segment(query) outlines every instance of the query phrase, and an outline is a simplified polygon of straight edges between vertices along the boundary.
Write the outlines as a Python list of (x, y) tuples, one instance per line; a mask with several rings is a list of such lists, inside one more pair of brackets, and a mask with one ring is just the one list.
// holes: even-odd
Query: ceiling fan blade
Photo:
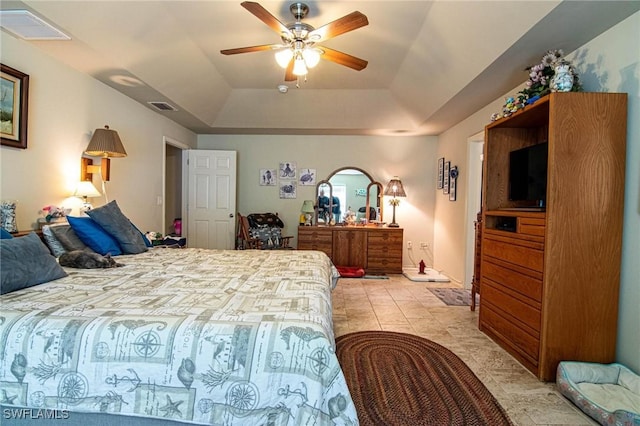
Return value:
[(335, 50), (322, 46), (318, 47), (324, 52), (321, 56), (322, 59), (328, 60), (333, 62), (353, 69), (359, 71), (367, 67), (368, 61), (364, 60), (348, 54)]
[(293, 81), (297, 80), (297, 76), (293, 74), (294, 63), (294, 59), (292, 58), (289, 63), (286, 69), (285, 76), (285, 81)]
[(253, 52), (278, 49), (284, 47), (279, 44), (269, 44), (267, 45), (261, 45), (246, 47), (221, 50), (220, 52), (225, 55), (231, 55), (236, 54)]
[(290, 30), (269, 12), (262, 6), (258, 3), (254, 2), (246, 1), (241, 3), (242, 6), (255, 16), (262, 21), (267, 25), (274, 31), (280, 35), (285, 34), (290, 34)]
[(355, 11), (343, 17), (329, 23), (311, 32), (308, 38), (315, 42), (319, 42), (338, 36), (347, 32), (352, 31), (361, 27), (368, 25), (368, 20), (366, 16), (359, 11)]

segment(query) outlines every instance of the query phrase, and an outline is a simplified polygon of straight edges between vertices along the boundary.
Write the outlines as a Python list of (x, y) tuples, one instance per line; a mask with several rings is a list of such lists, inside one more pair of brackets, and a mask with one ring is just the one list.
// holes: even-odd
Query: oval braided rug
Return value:
[(512, 425), (505, 411), (485, 386), (458, 356), (439, 344), (417, 336), (401, 333), (381, 331), (364, 331), (343, 335), (336, 339), (336, 353), (345, 375), (358, 415), (361, 425), (390, 426), (413, 425)]

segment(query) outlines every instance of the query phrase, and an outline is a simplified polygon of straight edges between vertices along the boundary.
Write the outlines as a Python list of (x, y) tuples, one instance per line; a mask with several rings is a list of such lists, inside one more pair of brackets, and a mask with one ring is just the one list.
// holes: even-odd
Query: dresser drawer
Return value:
[(403, 235), (402, 234), (402, 230), (384, 230), (368, 229), (368, 241), (369, 245), (376, 245), (380, 244), (385, 245), (389, 244), (402, 246)]
[[(533, 272), (526, 274), (510, 268), (508, 263), (499, 261), (498, 259), (485, 258), (485, 260), (481, 265), (481, 275), (483, 280), (488, 279), (497, 283), (524, 296), (532, 299), (540, 303), (542, 299), (542, 274)], [(537, 277), (531, 276), (536, 274)]]
[(332, 253), (333, 239), (331, 230), (305, 228), (300, 226), (298, 234), (298, 241), (297, 248), (300, 250), (317, 250), (322, 251), (331, 257)]
[(381, 273), (402, 273), (402, 256), (394, 258), (385, 258), (369, 257), (367, 264), (367, 272), (372, 273), (380, 272)]
[(538, 249), (518, 244), (520, 242), (516, 239), (500, 239), (484, 238), (482, 244), (482, 255), (483, 261), (487, 256), (499, 259), (540, 272), (543, 272), (543, 250)]
[(402, 248), (401, 244), (389, 245), (378, 243), (373, 245), (369, 239), (368, 254), (369, 258), (383, 258), (390, 257), (397, 258), (401, 260), (402, 256)]

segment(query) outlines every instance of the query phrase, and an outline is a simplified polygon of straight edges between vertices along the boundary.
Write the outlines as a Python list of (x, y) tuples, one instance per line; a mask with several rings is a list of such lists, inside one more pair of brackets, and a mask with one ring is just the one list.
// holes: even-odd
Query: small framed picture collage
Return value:
[(306, 168), (298, 170), (296, 162), (288, 161), (281, 161), (278, 168), (263, 168), (259, 169), (259, 186), (278, 186), (279, 190), (279, 198), (284, 199), (293, 199), (297, 198), (297, 186), (316, 186), (316, 169)]
[(437, 168), (437, 183), (436, 188), (443, 191), (443, 194), (448, 195), (450, 201), (456, 201), (456, 189), (458, 173), (458, 166), (451, 166), (451, 161), (446, 161), (444, 157), (438, 158)]

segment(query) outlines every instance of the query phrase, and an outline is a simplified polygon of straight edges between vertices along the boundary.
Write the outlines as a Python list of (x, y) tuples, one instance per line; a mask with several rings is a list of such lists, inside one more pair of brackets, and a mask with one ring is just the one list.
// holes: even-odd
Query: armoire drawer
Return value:
[(522, 234), (540, 236), (544, 237), (545, 233), (545, 219), (541, 218), (531, 218), (523, 217), (518, 219), (518, 233)]
[(486, 303), (483, 296), (481, 311), (481, 321), (480, 325), (481, 329), (488, 329), (488, 331), (499, 339), (508, 347), (526, 359), (528, 362), (537, 367), (538, 363), (540, 342), (539, 339), (532, 336), (520, 328), (518, 321), (501, 315), (492, 304)]
[(542, 272), (543, 268), (544, 254), (542, 250), (518, 244), (521, 242), (517, 239), (500, 239), (484, 238), (482, 244), (482, 255), (483, 259), (487, 256), (499, 259), (537, 271)]
[(482, 279), (489, 279), (537, 302), (541, 302), (542, 298), (542, 273), (530, 272), (526, 274), (513, 269), (514, 267), (506, 262), (503, 262), (498, 259), (486, 258), (481, 266), (482, 274)]
[(539, 338), (540, 332), (541, 318), (540, 309), (510, 295), (499, 286), (486, 279), (482, 284), (481, 291), (482, 302), (501, 307), (498, 310), (517, 319), (522, 323), (522, 328), (534, 337)]

